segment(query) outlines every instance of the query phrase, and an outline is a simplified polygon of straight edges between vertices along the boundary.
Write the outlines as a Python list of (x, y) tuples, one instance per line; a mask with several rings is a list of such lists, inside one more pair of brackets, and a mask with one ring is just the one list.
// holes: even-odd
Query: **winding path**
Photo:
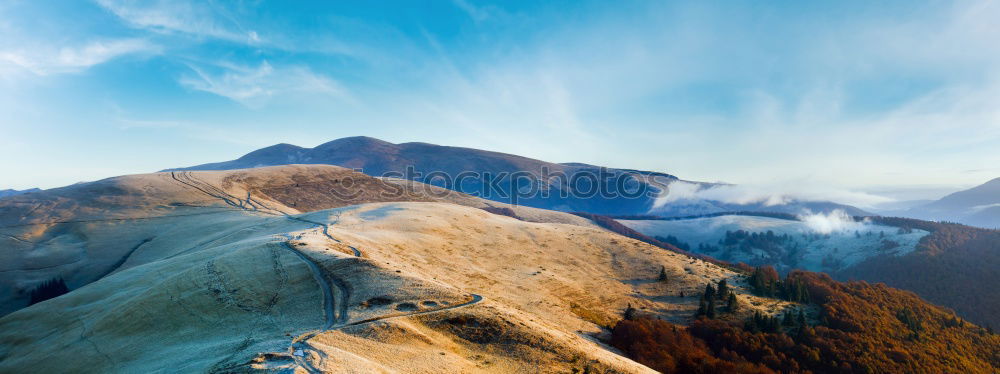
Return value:
[[(348, 309), (350, 291), (344, 281), (329, 274), (309, 256), (295, 247), (288, 238), (279, 244), (295, 254), (307, 265), (322, 291), (324, 308), (325, 323), (322, 329), (307, 332), (292, 339), (288, 351), (296, 364), (311, 373), (322, 373), (302, 356), (295, 356), (296, 349), (304, 351), (312, 348), (307, 341), (321, 333), (385, 320), (431, 314), (474, 305), (485, 299), (477, 294), (471, 294), (471, 300), (463, 303), (433, 309), (401, 314), (380, 316), (357, 321), (349, 322)], [(307, 223), (321, 227), (323, 235), (328, 239), (348, 246), (356, 257), (362, 257), (363, 253), (355, 247), (351, 246), (332, 236), (329, 232), (330, 224), (298, 217), (270, 207), (252, 198), (248, 191), (246, 199), (240, 199), (211, 184), (197, 179), (189, 172), (171, 172), (171, 177), (178, 182), (214, 198), (223, 200), (226, 204), (239, 209), (273, 215), (280, 215), (290, 220)]]
[(209, 196), (222, 200), (229, 205), (241, 209), (247, 209), (244, 205), (243, 201), (227, 193), (216, 188), (210, 184), (196, 179), (188, 172), (170, 172), (171, 176), (175, 181), (195, 189)]
[[(332, 236), (329, 232), (330, 224), (311, 220), (291, 215), (278, 209), (274, 209), (259, 201), (254, 199), (248, 190), (246, 199), (241, 199), (207, 182), (201, 180), (197, 178), (188, 171), (175, 172), (171, 172), (172, 179), (184, 185), (195, 189), (211, 197), (222, 200), (228, 205), (243, 210), (256, 212), (278, 216), (279, 215), (291, 220), (307, 223), (322, 227), (322, 234), (331, 240), (337, 243), (343, 243), (342, 241)], [(354, 246), (347, 245), (356, 257), (363, 257), (363, 253)]]
[(332, 329), (333, 330), (370, 323), (396, 318), (411, 317), (420, 315), (431, 314), (440, 312), (469, 306), (480, 302), (485, 299), (477, 294), (469, 294), (472, 298), (471, 300), (460, 304), (451, 305), (435, 309), (420, 311), (418, 311), (411, 313), (396, 315), (390, 315), (366, 319), (345, 324)]
[[(419, 311), (403, 314), (375, 317), (363, 320), (340, 324), (341, 325), (326, 328), (321, 331), (310, 331), (293, 339), (288, 349), (288, 353), (296, 364), (310, 373), (322, 373), (322, 371), (313, 366), (312, 363), (305, 359), (305, 351), (313, 349), (308, 340), (323, 332), (332, 331), (365, 324), (393, 319), (410, 317), (438, 313), (454, 309), (471, 306), (480, 302), (485, 299), (481, 295), (475, 294), (471, 294), (472, 299), (466, 302), (430, 310)], [(301, 350), (304, 354), (301, 356), (295, 355), (295, 350)]]
[(297, 249), (287, 241), (283, 241), (281, 245), (296, 255), (309, 267), (312, 274), (323, 291), (325, 322), (324, 329), (329, 329), (339, 320), (335, 314), (334, 304), (341, 304), (343, 310), (341, 314), (341, 318), (346, 318), (346, 308), (347, 300), (346, 289), (341, 289), (341, 286), (334, 283), (338, 288), (342, 296), (341, 302), (335, 303), (333, 289), (324, 271), (309, 257)]
[(286, 214), (285, 213), (285, 217), (292, 220), (303, 222), (315, 225), (322, 227), (322, 234), (329, 239), (337, 243), (344, 244), (348, 246), (356, 257), (363, 257), (362, 252), (353, 246), (348, 245), (342, 241), (332, 236), (329, 232), (329, 224), (310, 220)]

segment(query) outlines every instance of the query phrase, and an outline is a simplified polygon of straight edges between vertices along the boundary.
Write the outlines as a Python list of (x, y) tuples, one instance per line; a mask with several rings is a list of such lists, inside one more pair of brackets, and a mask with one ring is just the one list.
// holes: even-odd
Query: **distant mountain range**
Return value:
[[(427, 183), (495, 201), (561, 211), (577, 211), (608, 215), (636, 215), (651, 214), (656, 198), (670, 189), (670, 185), (682, 180), (671, 174), (643, 170), (608, 168), (580, 163), (553, 163), (510, 154), (467, 148), (443, 146), (417, 142), (396, 144), (369, 137), (349, 137), (328, 142), (310, 149), (288, 144), (278, 144), (251, 152), (235, 160), (166, 170), (228, 170), (292, 164), (327, 164), (356, 169), (372, 176), (391, 176)], [(778, 205), (759, 203), (735, 204), (718, 201), (686, 199), (654, 209), (653, 214), (661, 216), (682, 216), (734, 211), (769, 211), (800, 213), (804, 211), (823, 212), (841, 209), (852, 215), (865, 215), (869, 213), (850, 206), (822, 201), (795, 201)], [(688, 181), (702, 188), (712, 188), (719, 184)], [(466, 176), (457, 181), (447, 177)]]
[(893, 213), (903, 216), (929, 220), (958, 222), (969, 225), (987, 228), (1000, 228), (1000, 177), (973, 188), (953, 193), (938, 200)]
[(17, 195), (30, 192), (34, 192), (41, 191), (40, 189), (36, 188), (30, 188), (32, 189), (20, 190), (8, 189), (0, 190), (0, 198)]

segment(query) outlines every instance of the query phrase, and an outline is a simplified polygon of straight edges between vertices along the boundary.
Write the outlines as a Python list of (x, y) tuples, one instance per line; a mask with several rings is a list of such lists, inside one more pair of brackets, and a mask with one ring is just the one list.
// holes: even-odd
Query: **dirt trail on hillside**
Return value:
[[(342, 282), (331, 281), (332, 277), (330, 276), (317, 264), (311, 258), (300, 251), (287, 241), (282, 241), (282, 246), (296, 255), (308, 266), (317, 282), (322, 290), (325, 320), (324, 329), (328, 329), (338, 322), (345, 320), (347, 316), (346, 307), (349, 295), (347, 289), (340, 284)], [(335, 302), (334, 297), (335, 297), (331, 283), (339, 290), (340, 302)], [(335, 306), (340, 308), (340, 315), (334, 310)]]
[[(459, 304), (446, 306), (431, 310), (425, 310), (402, 314), (393, 314), (349, 322), (348, 307), (351, 292), (344, 281), (328, 273), (316, 262), (292, 243), (289, 236), (279, 244), (293, 253), (307, 265), (322, 291), (323, 297), (325, 324), (321, 329), (305, 333), (292, 339), (287, 353), (296, 365), (311, 373), (322, 373), (306, 359), (307, 351), (313, 351), (307, 340), (325, 332), (391, 319), (430, 314), (470, 306), (481, 302), (484, 298), (477, 294), (470, 294), (471, 300)], [(171, 172), (171, 178), (187, 187), (193, 188), (210, 197), (221, 200), (232, 207), (251, 212), (282, 216), (288, 219), (314, 225), (321, 229), (320, 233), (329, 240), (345, 245), (352, 250), (354, 256), (363, 258), (363, 253), (358, 249), (331, 235), (329, 223), (315, 221), (292, 215), (278, 209), (271, 208), (259, 200), (255, 200), (248, 191), (246, 199), (241, 199), (207, 182), (200, 180), (189, 172)], [(268, 354), (269, 358), (279, 360), (288, 360), (280, 354)], [(301, 355), (296, 355), (297, 350)]]
[[(290, 345), (287, 354), (291, 356), (295, 363), (310, 373), (323, 373), (314, 366), (307, 359), (309, 351), (315, 351), (312, 346), (308, 343), (308, 340), (322, 333), (366, 324), (394, 319), (410, 317), (438, 313), (446, 311), (470, 306), (478, 303), (484, 300), (483, 296), (476, 294), (470, 294), (471, 300), (460, 304), (452, 305), (430, 310), (419, 311), (403, 314), (381, 316), (343, 324), (327, 328), (322, 331), (315, 331), (307, 333), (294, 339)], [(301, 355), (296, 355), (296, 351), (301, 351)], [(324, 354), (316, 354), (321, 358)], [(270, 357), (277, 357), (273, 355)]]
[[(332, 236), (329, 232), (330, 224), (310, 220), (295, 216), (269, 206), (259, 200), (254, 199), (248, 190), (246, 199), (240, 199), (213, 185), (197, 178), (190, 172), (171, 172), (172, 178), (183, 185), (193, 188), (211, 197), (222, 200), (229, 205), (243, 210), (273, 215), (279, 215), (291, 220), (312, 224), (322, 228), (322, 234), (331, 240), (337, 243), (343, 243), (342, 241)], [(347, 245), (356, 257), (363, 257), (363, 253), (354, 246)]]

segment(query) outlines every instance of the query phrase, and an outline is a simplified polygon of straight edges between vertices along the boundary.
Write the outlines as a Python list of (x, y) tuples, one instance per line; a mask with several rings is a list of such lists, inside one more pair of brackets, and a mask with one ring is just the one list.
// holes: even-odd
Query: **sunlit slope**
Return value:
[[(594, 228), (566, 224), (527, 222), (473, 208), (445, 203), (369, 203), (289, 217), (246, 217), (242, 227), (261, 227), (243, 233), (210, 230), (216, 215), (189, 216), (192, 225), (204, 225), (206, 233), (181, 232), (205, 244), (192, 248), (168, 246), (170, 233), (163, 233), (146, 248), (150, 260), (123, 269), (68, 294), (9, 314), (0, 320), (0, 371), (20, 370), (92, 372), (178, 370), (187, 372), (297, 369), (336, 372), (438, 372), (443, 364), (468, 372), (569, 371), (573, 369), (646, 373), (648, 369), (612, 353), (587, 335), (600, 332), (597, 324), (612, 324), (627, 305), (678, 322), (687, 322), (698, 305), (696, 294), (706, 283), (725, 278), (736, 284), (749, 313), (756, 309), (775, 314), (790, 304), (746, 295), (737, 276), (728, 270)], [(661, 266), (665, 267), (670, 281), (655, 281)]]

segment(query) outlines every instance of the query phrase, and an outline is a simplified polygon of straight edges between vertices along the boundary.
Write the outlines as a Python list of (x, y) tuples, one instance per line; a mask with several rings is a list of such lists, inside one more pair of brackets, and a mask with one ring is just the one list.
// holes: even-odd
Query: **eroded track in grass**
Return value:
[[(324, 268), (305, 252), (299, 249), (289, 236), (284, 239), (273, 243), (293, 253), (306, 264), (321, 290), (323, 305), (324, 325), (319, 329), (310, 331), (293, 338), (289, 345), (287, 356), (268, 354), (273, 358), (286, 360), (290, 356), (295, 365), (311, 373), (321, 373), (307, 358), (306, 352), (314, 351), (307, 341), (322, 333), (382, 321), (437, 313), (470, 306), (482, 301), (483, 297), (477, 294), (470, 294), (470, 299), (462, 303), (426, 310), (421, 310), (400, 314), (391, 314), (350, 322), (348, 308), (350, 300), (350, 288), (344, 281), (327, 272)], [(347, 244), (330, 234), (330, 224), (292, 215), (280, 210), (272, 208), (258, 199), (254, 199), (249, 191), (245, 199), (239, 198), (209, 183), (199, 179), (189, 172), (171, 172), (171, 176), (175, 181), (213, 198), (221, 200), (229, 206), (245, 211), (283, 217), (287, 219), (316, 226), (324, 237), (331, 241), (345, 245), (352, 250), (354, 256), (363, 258), (363, 253), (355, 247)], [(317, 353), (321, 358), (323, 353)]]
[(315, 221), (292, 215), (277, 209), (272, 208), (257, 199), (254, 199), (248, 190), (246, 199), (241, 199), (209, 183), (196, 178), (190, 171), (183, 171), (181, 172), (170, 172), (173, 179), (178, 182), (184, 185), (197, 190), (210, 197), (221, 200), (229, 206), (243, 210), (284, 217), (291, 220), (302, 222), (318, 226), (322, 229), (322, 234), (329, 239), (337, 243), (345, 244), (353, 252), (354, 256), (363, 257), (363, 253), (355, 247), (347, 244), (333, 236), (329, 233), (330, 225), (326, 223)]
[[(290, 236), (282, 240), (271, 243), (290, 251), (306, 264), (321, 290), (323, 301), (324, 324), (321, 329), (308, 332), (293, 339), (289, 349), (292, 354), (296, 345), (309, 339), (322, 332), (357, 324), (371, 322), (371, 320), (349, 323), (348, 307), (350, 296), (350, 289), (346, 283), (328, 272), (310, 256), (296, 247)], [(331, 235), (329, 224), (292, 215), (277, 209), (273, 209), (259, 200), (253, 198), (248, 191), (245, 199), (239, 198), (207, 182), (200, 180), (189, 172), (171, 172), (171, 177), (177, 182), (215, 199), (221, 200), (230, 207), (250, 212), (283, 217), (290, 220), (309, 224), (319, 227), (323, 236), (332, 241), (345, 245), (352, 250), (354, 256), (362, 257), (363, 253), (355, 247), (347, 244)], [(292, 355), (294, 363), (311, 373), (320, 372), (299, 357)], [(211, 241), (215, 241), (234, 234), (229, 233)]]
[[(462, 303), (429, 310), (417, 311), (410, 313), (381, 316), (358, 321), (351, 322), (331, 327), (322, 331), (312, 331), (299, 336), (292, 340), (288, 350), (288, 353), (292, 358), (296, 365), (311, 373), (323, 373), (318, 369), (307, 359), (307, 352), (313, 350), (308, 340), (323, 332), (332, 331), (377, 322), (400, 318), (404, 318), (437, 313), (470, 306), (478, 303), (485, 299), (481, 295), (475, 294), (470, 294), (472, 300)], [(295, 355), (301, 349), (302, 355)], [(321, 357), (325, 355), (320, 354), (316, 354)]]
[[(307, 255), (287, 241), (282, 241), (280, 245), (284, 248), (290, 251), (300, 258), (308, 267), (322, 290), (325, 320), (324, 329), (329, 329), (340, 321), (347, 318), (347, 314), (346, 307), (349, 296), (348, 291), (341, 282), (333, 281), (331, 276), (326, 273), (320, 266)], [(335, 302), (334, 287), (338, 288), (340, 298), (339, 302)], [(335, 309), (336, 308), (340, 310), (339, 317)]]

